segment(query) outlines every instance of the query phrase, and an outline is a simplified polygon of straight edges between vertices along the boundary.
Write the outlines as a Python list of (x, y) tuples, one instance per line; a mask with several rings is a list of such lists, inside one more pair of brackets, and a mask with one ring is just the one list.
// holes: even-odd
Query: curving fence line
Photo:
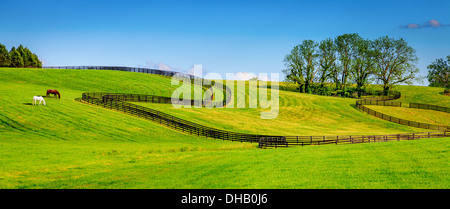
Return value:
[[(227, 131), (226, 131), (194, 123), (156, 110), (131, 103), (129, 102), (142, 102), (161, 103), (170, 104), (172, 99), (173, 98), (160, 96), (146, 95), (124, 94), (93, 93), (83, 93), (82, 97), (79, 101), (114, 110), (142, 118), (144, 118), (180, 131), (194, 135), (217, 139), (246, 142), (259, 142), (260, 137), (268, 137), (264, 135), (247, 134)], [(199, 101), (189, 100), (184, 104), (192, 104)]]
[(410, 108), (425, 109), (439, 111), (443, 112), (450, 113), (450, 108), (446, 107), (439, 106), (435, 105), (426, 104), (414, 103), (410, 103), (409, 106)]
[[(150, 120), (182, 132), (203, 137), (233, 141), (248, 142), (257, 142), (260, 148), (273, 147), (303, 146), (310, 145), (337, 144), (364, 143), (399, 140), (409, 140), (425, 138), (450, 137), (450, 128), (445, 129), (437, 128), (435, 132), (411, 133), (388, 135), (327, 136), (278, 136), (250, 134), (226, 131), (198, 124), (149, 108), (134, 104), (129, 102), (145, 102), (173, 104), (180, 100), (171, 101), (173, 98), (153, 95), (111, 93), (94, 92), (90, 93), (83, 93), (81, 98), (75, 100), (93, 105), (118, 111), (127, 114)], [(42, 68), (61, 69), (110, 70), (152, 74), (172, 77), (177, 74), (188, 77), (193, 85), (198, 85), (200, 79), (203, 84), (203, 79), (189, 74), (146, 68), (123, 67), (117, 66), (66, 66), (50, 67), (46, 66)], [(401, 106), (401, 102), (389, 101), (402, 97), (398, 91), (394, 96), (376, 97), (367, 98), (356, 102), (356, 107), (361, 110), (369, 113), (386, 120), (388, 116), (368, 109), (365, 105)], [(183, 100), (177, 104), (183, 105), (204, 106), (224, 106), (230, 102), (232, 94), (230, 88), (225, 85), (224, 91), (225, 97), (224, 101), (214, 103), (201, 100)], [(411, 108), (431, 109), (441, 111), (448, 112), (448, 108), (436, 107), (429, 105), (410, 103)], [(399, 118), (398, 123), (405, 125), (405, 121)], [(395, 118), (389, 116), (389, 121), (396, 122)], [(434, 125), (429, 124), (428, 128), (433, 129)], [(408, 125), (414, 125), (412, 120)], [(422, 124), (415, 127), (424, 127)]]
[[(211, 99), (213, 95), (211, 91), (212, 84), (205, 85), (205, 79), (190, 74), (178, 72), (147, 68), (126, 67), (122, 66), (44, 66), (41, 68), (50, 69), (64, 69), (87, 70), (104, 70), (123, 71), (128, 72), (145, 73), (149, 74), (165, 76), (169, 77), (178, 76), (181, 80), (183, 77), (189, 80), (190, 80), (191, 84), (195, 85), (199, 85), (211, 92)], [(231, 95), (232, 93), (230, 88), (226, 85), (222, 85), (224, 93), (224, 97), (223, 107), (231, 101)], [(197, 101), (196, 105), (200, 105)], [(206, 82), (209, 83), (211, 82)], [(154, 95), (149, 95), (152, 96)]]
[[(389, 100), (399, 99), (402, 96), (398, 93), (397, 96), (389, 97), (385, 97), (384, 100), (373, 100), (367, 99), (361, 100), (357, 100), (355, 106), (362, 111), (379, 118), (385, 120), (403, 125), (411, 126), (413, 127), (427, 129), (445, 131), (450, 131), (450, 126), (439, 125), (433, 124), (423, 123), (414, 121), (406, 120), (388, 115), (379, 112), (369, 108), (366, 105), (388, 106), (401, 107), (403, 103)], [(450, 108), (433, 105), (425, 104), (414, 103), (410, 103), (409, 106), (411, 108), (426, 109), (440, 111), (450, 113)]]
[[(227, 131), (206, 126), (191, 122), (160, 111), (134, 104), (129, 102), (144, 102), (172, 104), (172, 98), (152, 95), (125, 94), (107, 93), (96, 93), (83, 93), (79, 101), (105, 108), (115, 110), (127, 114), (150, 120), (160, 124), (185, 133), (208, 138), (245, 142), (257, 142), (259, 148), (276, 147), (302, 146), (313, 145), (336, 144), (364, 143), (399, 140), (409, 140), (425, 138), (450, 137), (450, 132), (446, 131), (398, 134), (390, 135), (378, 135), (318, 136), (287, 136), (267, 135), (249, 134)], [(190, 100), (186, 100), (184, 104), (200, 104), (200, 101)]]
[(189, 74), (172, 71), (168, 71), (156, 69), (146, 68), (127, 67), (119, 66), (44, 66), (41, 68), (50, 69), (69, 69), (90, 70), (110, 70), (119, 71), (132, 72), (143, 73), (159, 75), (168, 76), (174, 76), (175, 74), (179, 74), (184, 75), (190, 78), (191, 79), (203, 79), (190, 74)]

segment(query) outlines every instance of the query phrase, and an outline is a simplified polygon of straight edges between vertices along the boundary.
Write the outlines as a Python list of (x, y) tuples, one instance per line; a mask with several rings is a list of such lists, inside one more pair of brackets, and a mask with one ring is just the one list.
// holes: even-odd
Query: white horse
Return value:
[(43, 102), (44, 105), (46, 105), (44, 98), (41, 96), (34, 96), (33, 99), (33, 105), (37, 105), (37, 101), (39, 101), (39, 105)]

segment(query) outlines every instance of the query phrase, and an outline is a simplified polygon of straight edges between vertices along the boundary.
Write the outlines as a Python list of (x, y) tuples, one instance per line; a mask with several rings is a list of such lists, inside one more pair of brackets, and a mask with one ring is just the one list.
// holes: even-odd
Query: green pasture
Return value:
[(262, 150), (248, 147), (236, 142), (226, 148), (217, 149), (213, 146), (221, 147), (220, 143), (210, 139), (194, 148), (185, 148), (183, 144), (172, 143), (169, 138), (159, 138), (172, 146), (165, 150), (155, 150), (155, 144), (140, 141), (135, 142), (88, 140), (51, 140), (36, 136), (8, 135), (20, 140), (2, 140), (0, 144), (0, 188), (145, 188), (175, 189), (192, 188), (218, 189), (237, 188), (263, 189), (272, 188), (278, 189), (285, 188), (293, 189), (312, 188), (386, 188), (401, 189), (436, 188), (449, 189), (449, 138), (425, 139), (410, 141), (379, 142), (367, 144), (314, 146), (272, 149)]
[[(204, 125), (224, 130), (233, 130), (237, 132), (256, 134), (279, 135), (301, 135), (305, 136), (314, 135), (362, 135), (385, 134), (407, 133), (414, 132), (423, 132), (428, 130), (411, 127), (389, 122), (369, 115), (359, 110), (354, 107), (355, 99), (305, 94), (289, 91), (279, 91), (279, 105), (278, 116), (274, 119), (261, 119), (261, 112), (267, 111), (271, 111), (271, 107), (263, 109), (258, 101), (257, 108), (249, 108), (249, 101), (250, 95), (255, 92), (249, 92), (248, 83), (245, 91), (240, 91), (235, 87), (234, 107), (229, 108), (230, 105), (223, 108), (200, 108), (175, 106), (168, 104), (138, 103), (140, 105), (168, 113), (177, 117)], [(239, 96), (245, 97), (245, 100), (237, 101)], [(239, 104), (245, 101), (245, 106), (241, 104), (243, 108), (239, 108)]]
[(412, 86), (404, 85), (399, 85), (394, 89), (402, 92), (402, 96), (398, 101), (402, 102), (402, 106), (408, 107), (410, 103), (417, 103), (430, 104), (447, 107), (450, 107), (450, 96), (443, 95), (445, 88), (435, 87)]
[[(177, 87), (170, 84), (171, 80), (166, 77), (139, 73), (87, 70), (27, 69), (0, 68), (0, 151), (0, 189), (67, 188), (162, 188), (256, 188), (295, 188), (449, 188), (449, 138), (427, 139), (362, 144), (313, 146), (257, 150), (257, 144), (216, 140), (192, 136), (167, 128), (156, 123), (111, 110), (74, 101), (83, 92), (107, 92), (170, 95)], [(302, 94), (280, 91), (280, 112), (274, 127), (268, 126), (269, 122), (258, 120), (261, 108), (211, 109), (175, 109), (171, 105), (143, 104), (197, 122), (215, 127), (246, 132), (262, 131), (284, 133), (320, 135), (324, 134), (405, 132), (425, 130), (402, 126), (375, 118), (357, 110), (352, 106), (355, 100)], [(31, 106), (33, 96), (45, 94), (46, 89), (58, 89), (61, 93), (61, 99), (46, 98), (47, 106)], [(219, 118), (210, 116), (218, 113)], [(228, 120), (237, 124), (224, 123)], [(237, 127), (243, 125), (245, 121), (246, 128)], [(240, 94), (249, 94), (243, 90)]]

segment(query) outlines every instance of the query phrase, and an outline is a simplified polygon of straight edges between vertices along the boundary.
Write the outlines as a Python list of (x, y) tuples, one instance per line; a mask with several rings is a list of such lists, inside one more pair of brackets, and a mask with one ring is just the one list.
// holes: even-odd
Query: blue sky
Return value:
[[(346, 33), (359, 33), (363, 38), (373, 39), (386, 35), (396, 38), (403, 37), (417, 52), (421, 74), (425, 76), (427, 72), (426, 66), (436, 59), (450, 55), (450, 1), (326, 1), (189, 1), (102, 1), (62, 0), (58, 1), (36, 0), (0, 0), (0, 42), (8, 48), (22, 44), (37, 54), (47, 66), (74, 65), (111, 65), (161, 68), (187, 72), (193, 65), (201, 64), (205, 72), (215, 72), (220, 74), (241, 72), (266, 73), (280, 73), (284, 67), (283, 58), (296, 45), (307, 39), (319, 41)], [(437, 27), (427, 27), (430, 20), (439, 21)]]

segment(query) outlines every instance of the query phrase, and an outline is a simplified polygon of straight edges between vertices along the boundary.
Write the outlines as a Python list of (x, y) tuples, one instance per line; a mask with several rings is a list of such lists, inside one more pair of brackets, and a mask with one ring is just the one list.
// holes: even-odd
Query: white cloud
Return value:
[(248, 80), (252, 78), (257, 77), (256, 74), (252, 73), (244, 72), (237, 72), (233, 74), (228, 74), (232, 76), (227, 77), (227, 79), (234, 80)]
[(207, 72), (203, 69), (202, 65), (195, 65), (191, 66), (188, 70), (184, 71), (181, 71), (188, 74), (193, 75), (197, 77), (203, 77), (206, 73)]
[(450, 26), (450, 24), (443, 24), (438, 21), (434, 19), (432, 19), (422, 24), (415, 23), (411, 23), (404, 26), (403, 25), (399, 26), (402, 28), (413, 29), (418, 29), (430, 27), (433, 28), (447, 27)]
[(176, 68), (170, 66), (162, 62), (156, 63), (153, 62), (149, 60), (147, 62), (146, 60), (147, 67), (151, 68), (152, 69), (157, 69), (167, 71), (172, 71), (181, 72), (182, 70), (180, 67), (176, 67)]
[[(268, 77), (267, 73), (261, 73), (257, 74), (250, 72), (244, 72), (226, 73), (225, 77), (219, 73), (209, 72), (203, 69), (202, 65), (195, 65), (191, 66), (188, 70), (184, 70), (180, 67), (174, 68), (162, 62), (156, 63), (152, 62), (151, 60), (146, 61), (146, 66), (152, 69), (156, 69), (168, 71), (172, 71), (184, 73), (207, 79), (219, 79), (224, 80), (222, 79), (233, 80), (249, 80), (255, 77), (262, 81), (269, 81), (274, 79)], [(278, 77), (275, 77), (276, 81), (278, 81)]]
[(249, 80), (256, 77), (258, 80), (265, 81), (269, 81), (274, 79), (269, 78), (267, 73), (259, 73), (258, 75), (254, 73), (250, 72), (235, 72), (237, 73), (233, 73), (227, 74), (226, 80)]

